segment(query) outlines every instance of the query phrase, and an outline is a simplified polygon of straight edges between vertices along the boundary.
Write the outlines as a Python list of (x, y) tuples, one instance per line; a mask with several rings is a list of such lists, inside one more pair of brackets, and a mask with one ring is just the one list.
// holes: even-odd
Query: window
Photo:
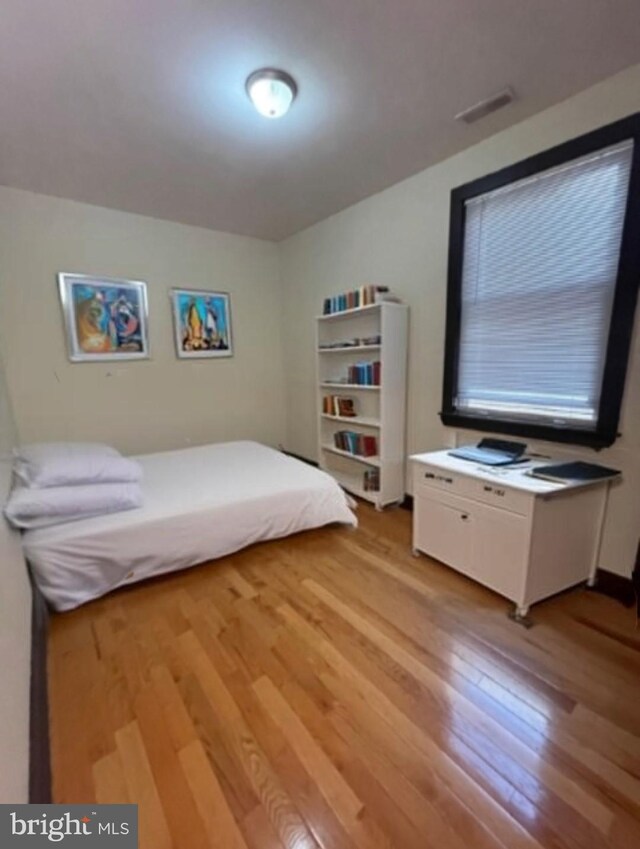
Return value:
[(442, 419), (444, 424), (602, 447), (616, 438), (640, 273), (640, 116), (636, 115), (452, 191), (445, 369)]

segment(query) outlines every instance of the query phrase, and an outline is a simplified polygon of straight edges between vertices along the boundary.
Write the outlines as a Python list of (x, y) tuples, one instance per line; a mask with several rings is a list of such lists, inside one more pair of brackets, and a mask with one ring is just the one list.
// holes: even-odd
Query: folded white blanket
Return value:
[(4, 511), (7, 520), (16, 527), (25, 529), (40, 528), (104, 514), (133, 509), (142, 506), (142, 491), (139, 483), (128, 483), (108, 483), (40, 488), (16, 486), (12, 491)]

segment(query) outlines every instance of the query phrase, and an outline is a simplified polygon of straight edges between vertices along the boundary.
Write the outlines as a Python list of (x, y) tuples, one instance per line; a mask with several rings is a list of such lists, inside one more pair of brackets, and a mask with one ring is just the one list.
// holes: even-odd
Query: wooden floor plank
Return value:
[(358, 824), (364, 806), (318, 744), (269, 678), (263, 676), (252, 685), (264, 707), (268, 711), (287, 739), (303, 764), (314, 778), (321, 792), (347, 830), (352, 831)]
[(180, 636), (179, 643), (185, 660), (199, 680), (211, 705), (219, 715), (227, 731), (231, 745), (236, 753), (257, 796), (265, 809), (276, 832), (285, 845), (291, 844), (304, 849), (317, 849), (317, 844), (303, 819), (283, 789), (280, 782), (243, 718), (240, 710), (229, 693), (222, 678), (215, 668), (193, 632), (189, 631)]
[(430, 559), (410, 556), (410, 513), (401, 509), (378, 512), (362, 504), (358, 531), (333, 526), (254, 547), (219, 561), (121, 590), (70, 613), (53, 616), (49, 646), (49, 684), (54, 801), (139, 804), (140, 849), (565, 849), (633, 849), (640, 844), (640, 640), (632, 613), (609, 599), (578, 589), (533, 607), (534, 628), (527, 632), (506, 617), (506, 601)]
[(117, 749), (95, 762), (92, 767), (95, 790), (95, 800), (100, 804), (130, 803), (130, 799), (125, 778), (123, 765)]
[[(416, 746), (435, 768), (441, 780), (446, 782), (460, 798), (473, 799), (476, 807), (485, 822), (491, 822), (495, 828), (495, 834), (507, 846), (532, 848), (539, 846), (536, 840), (521, 829), (513, 818), (495, 802), (493, 798), (467, 775), (446, 752), (438, 748), (429, 735), (414, 723), (382, 692), (325, 639), (321, 636), (291, 607), (283, 604), (281, 611), (283, 617), (299, 637), (319, 652), (328, 663), (342, 685), (340, 692), (344, 695), (345, 687), (349, 687), (361, 703), (361, 709), (367, 707), (374, 710), (395, 728), (396, 732), (412, 745)], [(330, 688), (335, 685), (332, 677), (323, 674), (322, 678)]]
[[(437, 687), (430, 691), (400, 665), (365, 640), (359, 639), (338, 621), (328, 617), (317, 624), (325, 639), (331, 633), (331, 647), (338, 650), (343, 662), (348, 663), (390, 699), (396, 709), (417, 726), (426, 727), (433, 743), (442, 751), (450, 750), (452, 759), (525, 828), (529, 820), (531, 807), (537, 810), (537, 838), (541, 841), (552, 820), (563, 820), (563, 832), (567, 839), (589, 839), (593, 847), (606, 845), (602, 835), (608, 833), (614, 816), (605, 809), (596, 812), (593, 818), (600, 814), (601, 835), (591, 829), (591, 823), (577, 805), (569, 805), (575, 795), (579, 797), (582, 789), (575, 775), (561, 776), (555, 768), (545, 770), (545, 763), (536, 753), (521, 746), (517, 739), (493, 722), (489, 716), (484, 717), (454, 692), (452, 704), (448, 704), (445, 693)], [(559, 784), (563, 786), (565, 799), (555, 793)], [(540, 772), (549, 773), (546, 784), (540, 780)], [(502, 748), (498, 745), (496, 738), (501, 738)], [(545, 740), (538, 739), (540, 747)]]
[(134, 803), (138, 804), (139, 842), (142, 847), (157, 847), (157, 849), (169, 849), (173, 846), (162, 803), (159, 796), (154, 777), (145, 749), (144, 744), (137, 721), (133, 721), (116, 732), (117, 750), (123, 766), (123, 771), (129, 797)]
[[(226, 682), (235, 700), (242, 710), (243, 716), (281, 782), (284, 789), (304, 819), (315, 840), (322, 849), (356, 849), (356, 845), (341, 823), (335, 810), (331, 807), (322, 793), (314, 775), (310, 773), (269, 712), (258, 698), (253, 686), (247, 686), (248, 681), (239, 673), (228, 678)], [(364, 840), (361, 845), (386, 848), (385, 841), (373, 838)]]
[(436, 674), (425, 664), (313, 580), (308, 579), (303, 582), (325, 605), (330, 607), (364, 636), (376, 645), (412, 676), (423, 684), (438, 698), (444, 698), (448, 701), (443, 710), (454, 711), (468, 719), (475, 732), (479, 732), (490, 739), (536, 777), (536, 785), (541, 781), (585, 817), (605, 835), (610, 831), (614, 812), (597, 798), (597, 794), (591, 794), (573, 779), (546, 762), (539, 752), (525, 745), (506, 727), (486, 714), (473, 703), (471, 697), (459, 692)]
[[(208, 760), (201, 742), (195, 739), (182, 748), (178, 755), (183, 772), (190, 788), (206, 832), (211, 849), (247, 849), (243, 836), (229, 808), (223, 793)], [(185, 842), (185, 846), (191, 845)]]
[(148, 687), (138, 694), (135, 703), (135, 710), (148, 759), (167, 824), (174, 845), (188, 845), (195, 849), (207, 849), (209, 842), (207, 834), (183, 772), (165, 722), (161, 706), (152, 688)]

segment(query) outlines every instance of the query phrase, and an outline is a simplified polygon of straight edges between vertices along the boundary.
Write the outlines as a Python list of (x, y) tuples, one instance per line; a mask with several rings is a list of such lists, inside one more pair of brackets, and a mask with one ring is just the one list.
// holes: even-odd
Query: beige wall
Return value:
[[(253, 437), (273, 446), (283, 441), (285, 425), (279, 294), (279, 259), (277, 246), (270, 243), (0, 187), (0, 343), (21, 441), (75, 439), (106, 441), (129, 453), (147, 452), (221, 440)], [(150, 316), (150, 360), (114, 363), (71, 364), (68, 359), (56, 281), (60, 270), (143, 280), (148, 284)], [(235, 355), (226, 359), (177, 360), (168, 291), (174, 286), (230, 291)]]
[[(275, 445), (286, 440), (287, 448), (312, 459), (316, 456), (313, 319), (321, 307), (323, 297), (370, 281), (390, 285), (411, 307), (410, 380), (408, 451), (424, 451), (474, 437), (442, 428), (439, 418), (443, 358), (449, 195), (452, 188), (639, 109), (640, 69), (639, 65), (277, 245), (0, 187), (0, 348), (21, 440), (80, 439), (104, 440), (131, 454), (221, 440), (250, 437)], [(149, 286), (151, 359), (143, 362), (75, 365), (68, 361), (56, 285), (59, 270), (146, 280)], [(0, 802), (26, 800), (28, 779), (28, 700), (30, 649), (30, 592), (17, 536), (0, 519), (0, 670)], [(596, 458), (624, 469), (625, 479), (612, 493), (600, 565), (622, 575), (631, 573), (640, 522), (640, 334), (637, 323), (619, 441)], [(231, 292), (235, 356), (223, 361), (179, 361), (175, 356), (168, 291), (174, 286), (217, 289)], [(0, 366), (0, 494), (8, 491), (9, 477), (8, 451), (16, 438), (11, 409)], [(576, 456), (594, 457), (593, 452), (576, 450)]]
[[(316, 431), (314, 383), (313, 318), (320, 312), (323, 297), (370, 281), (388, 285), (411, 305), (409, 382), (408, 447), (410, 452), (433, 450), (457, 439), (470, 442), (475, 435), (461, 431), (457, 434), (442, 427), (439, 417), (443, 364), (449, 201), (451, 189), (640, 109), (640, 65), (566, 101), (316, 225), (282, 243), (283, 318), (287, 389), (288, 430), (286, 448), (310, 458), (316, 458)], [(622, 468), (626, 479), (612, 493), (601, 558), (603, 568), (630, 575), (640, 528), (640, 337), (637, 323), (621, 425), (623, 435), (610, 450), (597, 454), (585, 450), (574, 453)]]
[[(0, 187), (0, 354), (3, 358), (20, 440), (24, 441), (66, 439), (104, 440), (127, 452), (147, 452), (219, 440), (254, 438), (276, 445), (284, 440), (285, 423), (279, 292), (279, 259), (277, 246), (266, 242), (208, 231)], [(68, 360), (55, 274), (64, 270), (147, 280), (150, 306), (150, 361), (73, 365)], [(0, 520), (0, 802), (26, 801), (28, 790), (28, 742), (31, 596), (18, 535)], [(168, 291), (174, 286), (219, 289), (231, 293), (235, 356), (229, 359), (185, 361), (176, 359)], [(0, 503), (10, 483), (9, 451), (17, 438), (4, 376), (0, 368)]]
[[(2, 677), (0, 685), (0, 803), (27, 802), (28, 792), (30, 648), (31, 618), (31, 594), (18, 534), (10, 529), (4, 519), (0, 516), (0, 673)], [(0, 363), (0, 499), (3, 503), (10, 484), (10, 451), (15, 439), (15, 430), (1, 362)]]
[[(444, 334), (449, 195), (452, 188), (639, 109), (640, 65), (617, 76), (276, 245), (0, 187), (0, 341), (20, 439), (100, 439), (133, 453), (234, 438), (256, 438), (312, 458), (316, 455), (313, 322), (325, 296), (369, 281), (389, 284), (411, 307), (410, 381), (408, 451), (427, 451), (474, 435), (449, 431), (439, 421)], [(68, 361), (55, 279), (60, 270), (144, 279), (149, 283), (151, 360), (112, 364), (72, 364)], [(640, 509), (640, 334), (636, 331), (622, 419), (623, 438), (597, 458), (624, 469), (625, 480), (612, 494), (601, 561), (603, 567), (628, 575), (634, 558)], [(236, 356), (228, 360), (179, 362), (174, 352), (168, 290), (175, 285), (231, 291)]]

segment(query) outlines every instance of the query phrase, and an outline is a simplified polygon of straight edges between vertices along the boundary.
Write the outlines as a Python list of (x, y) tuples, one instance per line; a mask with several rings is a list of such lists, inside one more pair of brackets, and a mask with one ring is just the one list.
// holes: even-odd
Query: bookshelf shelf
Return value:
[(339, 416), (321, 413), (321, 418), (333, 421), (349, 423), (356, 427), (380, 428), (381, 424), (379, 419), (361, 416)]
[(380, 303), (376, 303), (357, 308), (349, 309), (338, 312), (318, 316), (317, 318), (318, 322), (338, 321), (342, 319), (347, 319), (356, 316), (371, 313), (379, 310), (384, 304)]
[(370, 390), (379, 391), (381, 386), (376, 385), (356, 384), (336, 383), (328, 382), (324, 382), (320, 384), (322, 388), (342, 389), (346, 389), (350, 391), (355, 390)]
[(317, 352), (321, 354), (338, 353), (351, 353), (368, 352), (380, 350), (382, 346), (379, 344), (372, 344), (374, 345), (344, 346), (325, 348), (319, 348)]
[[(401, 502), (405, 494), (405, 427), (408, 313), (408, 306), (391, 302), (383, 302), (317, 317), (316, 328), (318, 421), (320, 466), (329, 473), (349, 492), (374, 504), (379, 510), (389, 504)], [(369, 450), (373, 447), (371, 440), (376, 440), (376, 456), (352, 453), (344, 447), (357, 447), (360, 451), (365, 441)], [(352, 339), (372, 338), (380, 338), (380, 345), (346, 345), (342, 343)], [(348, 399), (357, 416), (337, 415), (343, 398)], [(338, 382), (337, 377), (349, 380), (379, 380), (378, 384), (368, 383)]]
[(330, 452), (343, 457), (375, 467), (380, 467), (380, 460), (378, 456), (366, 456), (354, 454), (352, 453), (327, 444), (322, 444), (322, 450)]

